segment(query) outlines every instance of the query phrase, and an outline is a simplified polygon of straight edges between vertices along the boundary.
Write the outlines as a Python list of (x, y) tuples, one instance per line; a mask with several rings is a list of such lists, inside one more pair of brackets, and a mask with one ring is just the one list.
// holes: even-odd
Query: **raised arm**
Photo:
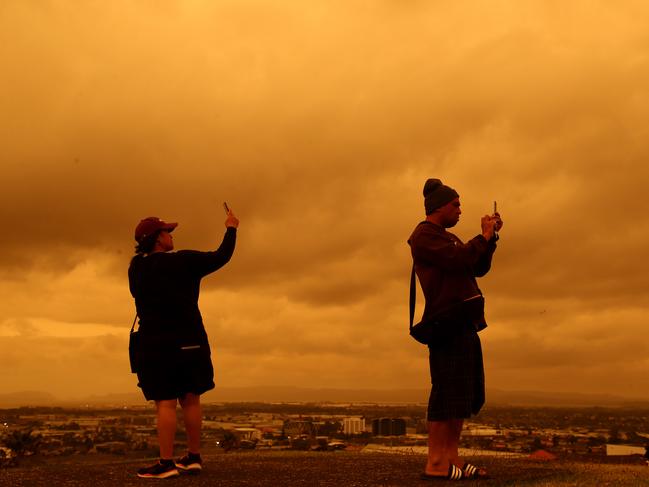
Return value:
[(495, 253), (496, 245), (494, 238), (488, 242), (487, 251), (481, 255), (476, 263), (473, 268), (475, 277), (482, 277), (488, 273), (491, 267), (492, 258), (494, 251)]
[(236, 237), (239, 221), (230, 208), (225, 221), (226, 231), (220, 246), (214, 251), (200, 252), (186, 251), (186, 255), (188, 259), (191, 270), (195, 273), (202, 277), (215, 271), (224, 266), (232, 258), (236, 243)]
[(490, 270), (493, 254), (496, 248), (496, 242), (498, 239), (498, 232), (502, 229), (503, 223), (499, 213), (495, 212), (492, 216), (485, 215), (482, 219), (481, 224), (482, 225), (483, 235), (488, 242), (487, 252), (482, 255), (474, 267), (474, 275), (477, 277), (482, 277)]
[(416, 262), (435, 266), (445, 270), (474, 270), (482, 257), (488, 250), (489, 242), (480, 234), (464, 244), (456, 240), (448, 233), (431, 228), (425, 228), (414, 236), (411, 243), (413, 256)]

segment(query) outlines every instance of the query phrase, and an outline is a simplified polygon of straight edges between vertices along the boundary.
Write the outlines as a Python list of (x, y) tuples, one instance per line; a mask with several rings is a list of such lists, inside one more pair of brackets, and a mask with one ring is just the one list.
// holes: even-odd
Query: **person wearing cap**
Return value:
[[(130, 291), (134, 298), (139, 322), (139, 342), (136, 367), (138, 383), (146, 399), (155, 401), (156, 406), (160, 459), (156, 464), (138, 470), (138, 476), (145, 478), (165, 478), (179, 475), (179, 471), (198, 472), (203, 468), (200, 453), (201, 412), (200, 395), (215, 387), (210, 347), (198, 305), (201, 279), (225, 265), (233, 255), (239, 221), (229, 209), (225, 222), (226, 230), (221, 245), (214, 251), (203, 252), (190, 250), (172, 251), (174, 247), (172, 234), (178, 223), (167, 223), (154, 216), (142, 219), (135, 229), (136, 255), (132, 258), (128, 271)], [(181, 405), (187, 437), (188, 453), (178, 461), (173, 461), (173, 446), (176, 428), (176, 409), (178, 401)]]
[[(459, 304), (482, 296), (475, 277), (483, 277), (490, 269), (493, 254), (496, 248), (497, 232), (503, 225), (498, 213), (481, 217), (481, 233), (466, 243), (446, 230), (458, 224), (461, 213), (459, 196), (457, 192), (437, 179), (427, 179), (423, 189), (426, 219), (415, 227), (408, 241), (413, 259), (415, 270), (425, 296), (425, 306), (422, 321), (432, 321)], [(423, 478), (430, 479), (446, 478), (452, 480), (468, 478), (486, 478), (486, 471), (460, 460), (458, 450), (459, 441), (464, 420), (479, 412), (485, 401), (483, 358), (478, 331), (485, 327), (487, 323), (460, 318), (452, 321), (446, 335), (429, 344), (429, 365), (432, 385), (427, 412), (428, 442), (428, 457)]]

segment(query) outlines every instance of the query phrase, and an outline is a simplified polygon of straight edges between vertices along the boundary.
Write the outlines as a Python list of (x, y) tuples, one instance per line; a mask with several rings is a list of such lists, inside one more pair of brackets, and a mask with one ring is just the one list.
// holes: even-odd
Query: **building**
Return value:
[(405, 419), (401, 418), (392, 418), (391, 433), (394, 436), (402, 436), (406, 434), (406, 423)]
[(374, 436), (401, 436), (406, 434), (406, 421), (402, 418), (381, 418), (372, 420), (372, 432)]
[(349, 417), (343, 419), (343, 433), (347, 435), (355, 435), (363, 433), (365, 430), (365, 419), (361, 417)]
[(645, 447), (639, 446), (628, 445), (606, 444), (606, 456), (617, 456), (638, 455), (643, 456), (645, 453)]

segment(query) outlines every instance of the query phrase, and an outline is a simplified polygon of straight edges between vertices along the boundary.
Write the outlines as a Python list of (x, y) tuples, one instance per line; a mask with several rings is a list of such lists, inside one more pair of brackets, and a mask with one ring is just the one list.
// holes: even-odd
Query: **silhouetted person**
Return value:
[(424, 190), (426, 219), (415, 228), (409, 240), (416, 273), (425, 297), (424, 321), (444, 315), (448, 331), (445, 336), (429, 344), (429, 362), (432, 385), (427, 412), (428, 430), (428, 459), (423, 478), (439, 477), (453, 479), (486, 477), (486, 471), (460, 461), (458, 450), (459, 441), (464, 419), (479, 412), (485, 401), (483, 358), (478, 331), (486, 326), (483, 319), (478, 321), (468, 319), (459, 311), (470, 301), (483, 299), (475, 278), (483, 276), (489, 271), (497, 239), (496, 231), (503, 226), (498, 214), (482, 217), (480, 234), (465, 244), (456, 236), (446, 230), (457, 224), (461, 213), (458, 193), (437, 179), (430, 179), (425, 182)]
[[(179, 475), (179, 470), (197, 473), (203, 468), (200, 454), (201, 414), (200, 395), (214, 388), (210, 346), (198, 306), (199, 291), (201, 279), (226, 264), (233, 254), (239, 221), (230, 210), (225, 221), (226, 230), (222, 243), (216, 251), (204, 252), (186, 250), (175, 252), (171, 233), (178, 223), (166, 223), (155, 217), (146, 218), (138, 224), (135, 231), (136, 251), (128, 270), (130, 290), (134, 298), (139, 319), (140, 344), (138, 352), (137, 369), (138, 384), (147, 400), (155, 401), (157, 413), (157, 426), (161, 457), (157, 464), (138, 470), (138, 476), (146, 478), (165, 478)], [(176, 413), (177, 401), (181, 404), (187, 436), (188, 453), (178, 461), (173, 461), (173, 446), (176, 428)]]

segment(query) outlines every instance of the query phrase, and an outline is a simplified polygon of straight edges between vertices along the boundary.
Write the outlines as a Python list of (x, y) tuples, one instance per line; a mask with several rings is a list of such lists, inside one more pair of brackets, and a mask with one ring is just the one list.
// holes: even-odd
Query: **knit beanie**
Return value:
[(453, 189), (443, 184), (440, 179), (431, 179), (426, 180), (423, 190), (423, 194), (425, 199), (425, 211), (426, 215), (429, 215), (439, 208), (459, 197), (458, 193)]

